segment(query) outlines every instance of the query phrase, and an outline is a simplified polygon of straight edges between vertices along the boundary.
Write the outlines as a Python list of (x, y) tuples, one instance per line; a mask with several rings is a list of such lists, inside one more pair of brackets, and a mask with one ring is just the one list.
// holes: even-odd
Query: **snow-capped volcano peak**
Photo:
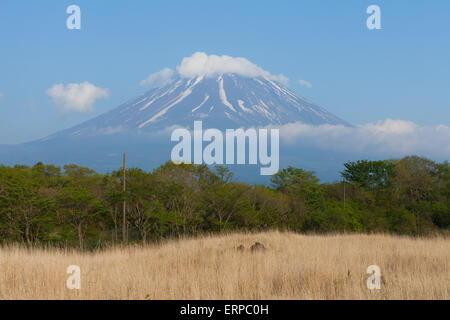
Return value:
[(347, 123), (320, 107), (299, 96), (281, 84), (264, 76), (253, 77), (246, 77), (232, 73), (225, 73), (205, 76), (199, 75), (189, 78), (179, 77), (132, 100), (104, 114), (61, 133), (72, 135), (94, 135), (104, 132), (110, 132), (116, 130), (140, 130), (148, 132), (174, 126), (192, 127), (194, 120), (202, 120), (205, 126), (219, 129), (243, 127), (256, 127), (274, 125), (281, 125), (298, 121), (313, 125), (326, 124), (340, 124), (347, 125)]

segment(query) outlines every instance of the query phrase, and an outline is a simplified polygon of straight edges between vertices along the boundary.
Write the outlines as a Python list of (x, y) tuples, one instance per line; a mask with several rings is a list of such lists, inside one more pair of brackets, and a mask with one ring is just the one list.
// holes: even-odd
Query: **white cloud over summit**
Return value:
[(107, 89), (100, 88), (88, 82), (83, 82), (79, 84), (71, 83), (66, 85), (62, 84), (56, 84), (46, 90), (46, 94), (51, 97), (54, 103), (64, 111), (67, 112), (90, 112), (94, 111), (93, 105), (97, 99), (105, 98), (109, 98), (109, 90)]
[(280, 138), (290, 145), (303, 146), (314, 146), (326, 150), (340, 151), (367, 157), (371, 156), (388, 157), (399, 157), (412, 154), (422, 155), (439, 159), (446, 159), (450, 158), (450, 127), (445, 125), (429, 126), (420, 126), (410, 121), (386, 119), (386, 120), (353, 127), (347, 127), (340, 125), (322, 125), (316, 126), (299, 123), (288, 124), (280, 127)]
[(160, 71), (149, 75), (149, 76), (145, 79), (140, 82), (141, 87), (142, 86), (154, 88), (153, 87), (163, 86), (168, 84), (172, 82), (175, 73), (172, 69), (168, 68), (165, 68)]
[(233, 57), (225, 55), (220, 56), (214, 55), (208, 55), (203, 52), (196, 52), (190, 57), (185, 57), (177, 68), (177, 70), (180, 76), (190, 78), (196, 76), (204, 76), (208, 77), (217, 74), (234, 73), (246, 77), (265, 77), (269, 79), (279, 81), (280, 83), (287, 84), (288, 78), (281, 74), (279, 75), (273, 75), (245, 58), (239, 57)]
[[(274, 75), (246, 59), (241, 57), (233, 57), (225, 55), (220, 56), (216, 55), (209, 55), (203, 52), (195, 52), (192, 56), (183, 58), (180, 65), (176, 67), (179, 76), (185, 78), (190, 78), (200, 76), (211, 77), (218, 74), (234, 73), (246, 77), (264, 77), (281, 83), (287, 85), (289, 81), (287, 77), (281, 74), (279, 75)], [(140, 82), (142, 86), (146, 86), (156, 87), (166, 85), (176, 72), (168, 68), (166, 68), (150, 75), (144, 80)]]
[(304, 80), (298, 80), (298, 83), (302, 86), (304, 86), (308, 88), (312, 88), (312, 84), (308, 81)]

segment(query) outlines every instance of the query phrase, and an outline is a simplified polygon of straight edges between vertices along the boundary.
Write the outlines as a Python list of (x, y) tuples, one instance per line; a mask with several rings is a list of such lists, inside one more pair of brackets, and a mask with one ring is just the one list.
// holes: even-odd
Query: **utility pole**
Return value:
[(125, 197), (126, 185), (126, 155), (124, 151), (123, 158), (123, 197), (124, 195), (123, 202), (123, 214), (122, 233), (122, 237), (123, 243), (127, 244), (127, 238), (126, 209), (126, 201)]
[(346, 205), (346, 190), (345, 177), (343, 180), (343, 205), (345, 211)]

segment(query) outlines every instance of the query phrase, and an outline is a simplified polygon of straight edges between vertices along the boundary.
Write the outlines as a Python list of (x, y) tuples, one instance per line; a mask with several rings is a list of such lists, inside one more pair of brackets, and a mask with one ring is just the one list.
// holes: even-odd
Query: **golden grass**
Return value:
[[(446, 237), (422, 238), (416, 239), (386, 235), (302, 235), (290, 233), (268, 232), (257, 234), (232, 234), (174, 241), (158, 246), (116, 248), (94, 253), (58, 250), (28, 249), (17, 247), (5, 247), (0, 249), (0, 299), (146, 299), (242, 299), (450, 299), (450, 239)], [(384, 280), (380, 290), (369, 290), (366, 286), (368, 265), (379, 265)], [(66, 289), (66, 270), (69, 265), (79, 265), (81, 269), (81, 290)], [(248, 248), (256, 241), (263, 243), (267, 248), (266, 252), (251, 253)], [(243, 243), (246, 248), (242, 253), (234, 248)]]

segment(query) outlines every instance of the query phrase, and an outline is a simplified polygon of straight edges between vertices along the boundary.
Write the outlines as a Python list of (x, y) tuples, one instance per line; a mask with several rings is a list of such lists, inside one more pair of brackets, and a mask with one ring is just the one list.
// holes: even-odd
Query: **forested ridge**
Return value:
[(364, 160), (346, 163), (341, 174), (344, 180), (333, 183), (320, 183), (314, 172), (292, 167), (285, 168), (272, 177), (270, 186), (252, 185), (236, 181), (228, 169), (221, 166), (210, 168), (204, 165), (176, 164), (169, 162), (149, 173), (135, 167), (126, 170), (126, 192), (122, 191), (123, 181), (121, 169), (107, 174), (100, 174), (90, 169), (73, 165), (66, 165), (62, 168), (38, 163), (31, 167), (19, 165), (12, 167), (0, 166), (0, 243), (23, 243), (29, 245), (46, 245), (70, 247), (95, 248), (122, 243), (123, 203), (126, 202), (126, 240), (130, 243), (152, 242), (165, 238), (225, 231), (258, 231), (270, 229), (279, 229), (300, 232), (384, 232), (411, 235), (425, 235), (438, 232), (448, 232), (450, 225), (450, 168), (448, 162), (438, 163), (415, 155), (400, 159), (380, 161)]

